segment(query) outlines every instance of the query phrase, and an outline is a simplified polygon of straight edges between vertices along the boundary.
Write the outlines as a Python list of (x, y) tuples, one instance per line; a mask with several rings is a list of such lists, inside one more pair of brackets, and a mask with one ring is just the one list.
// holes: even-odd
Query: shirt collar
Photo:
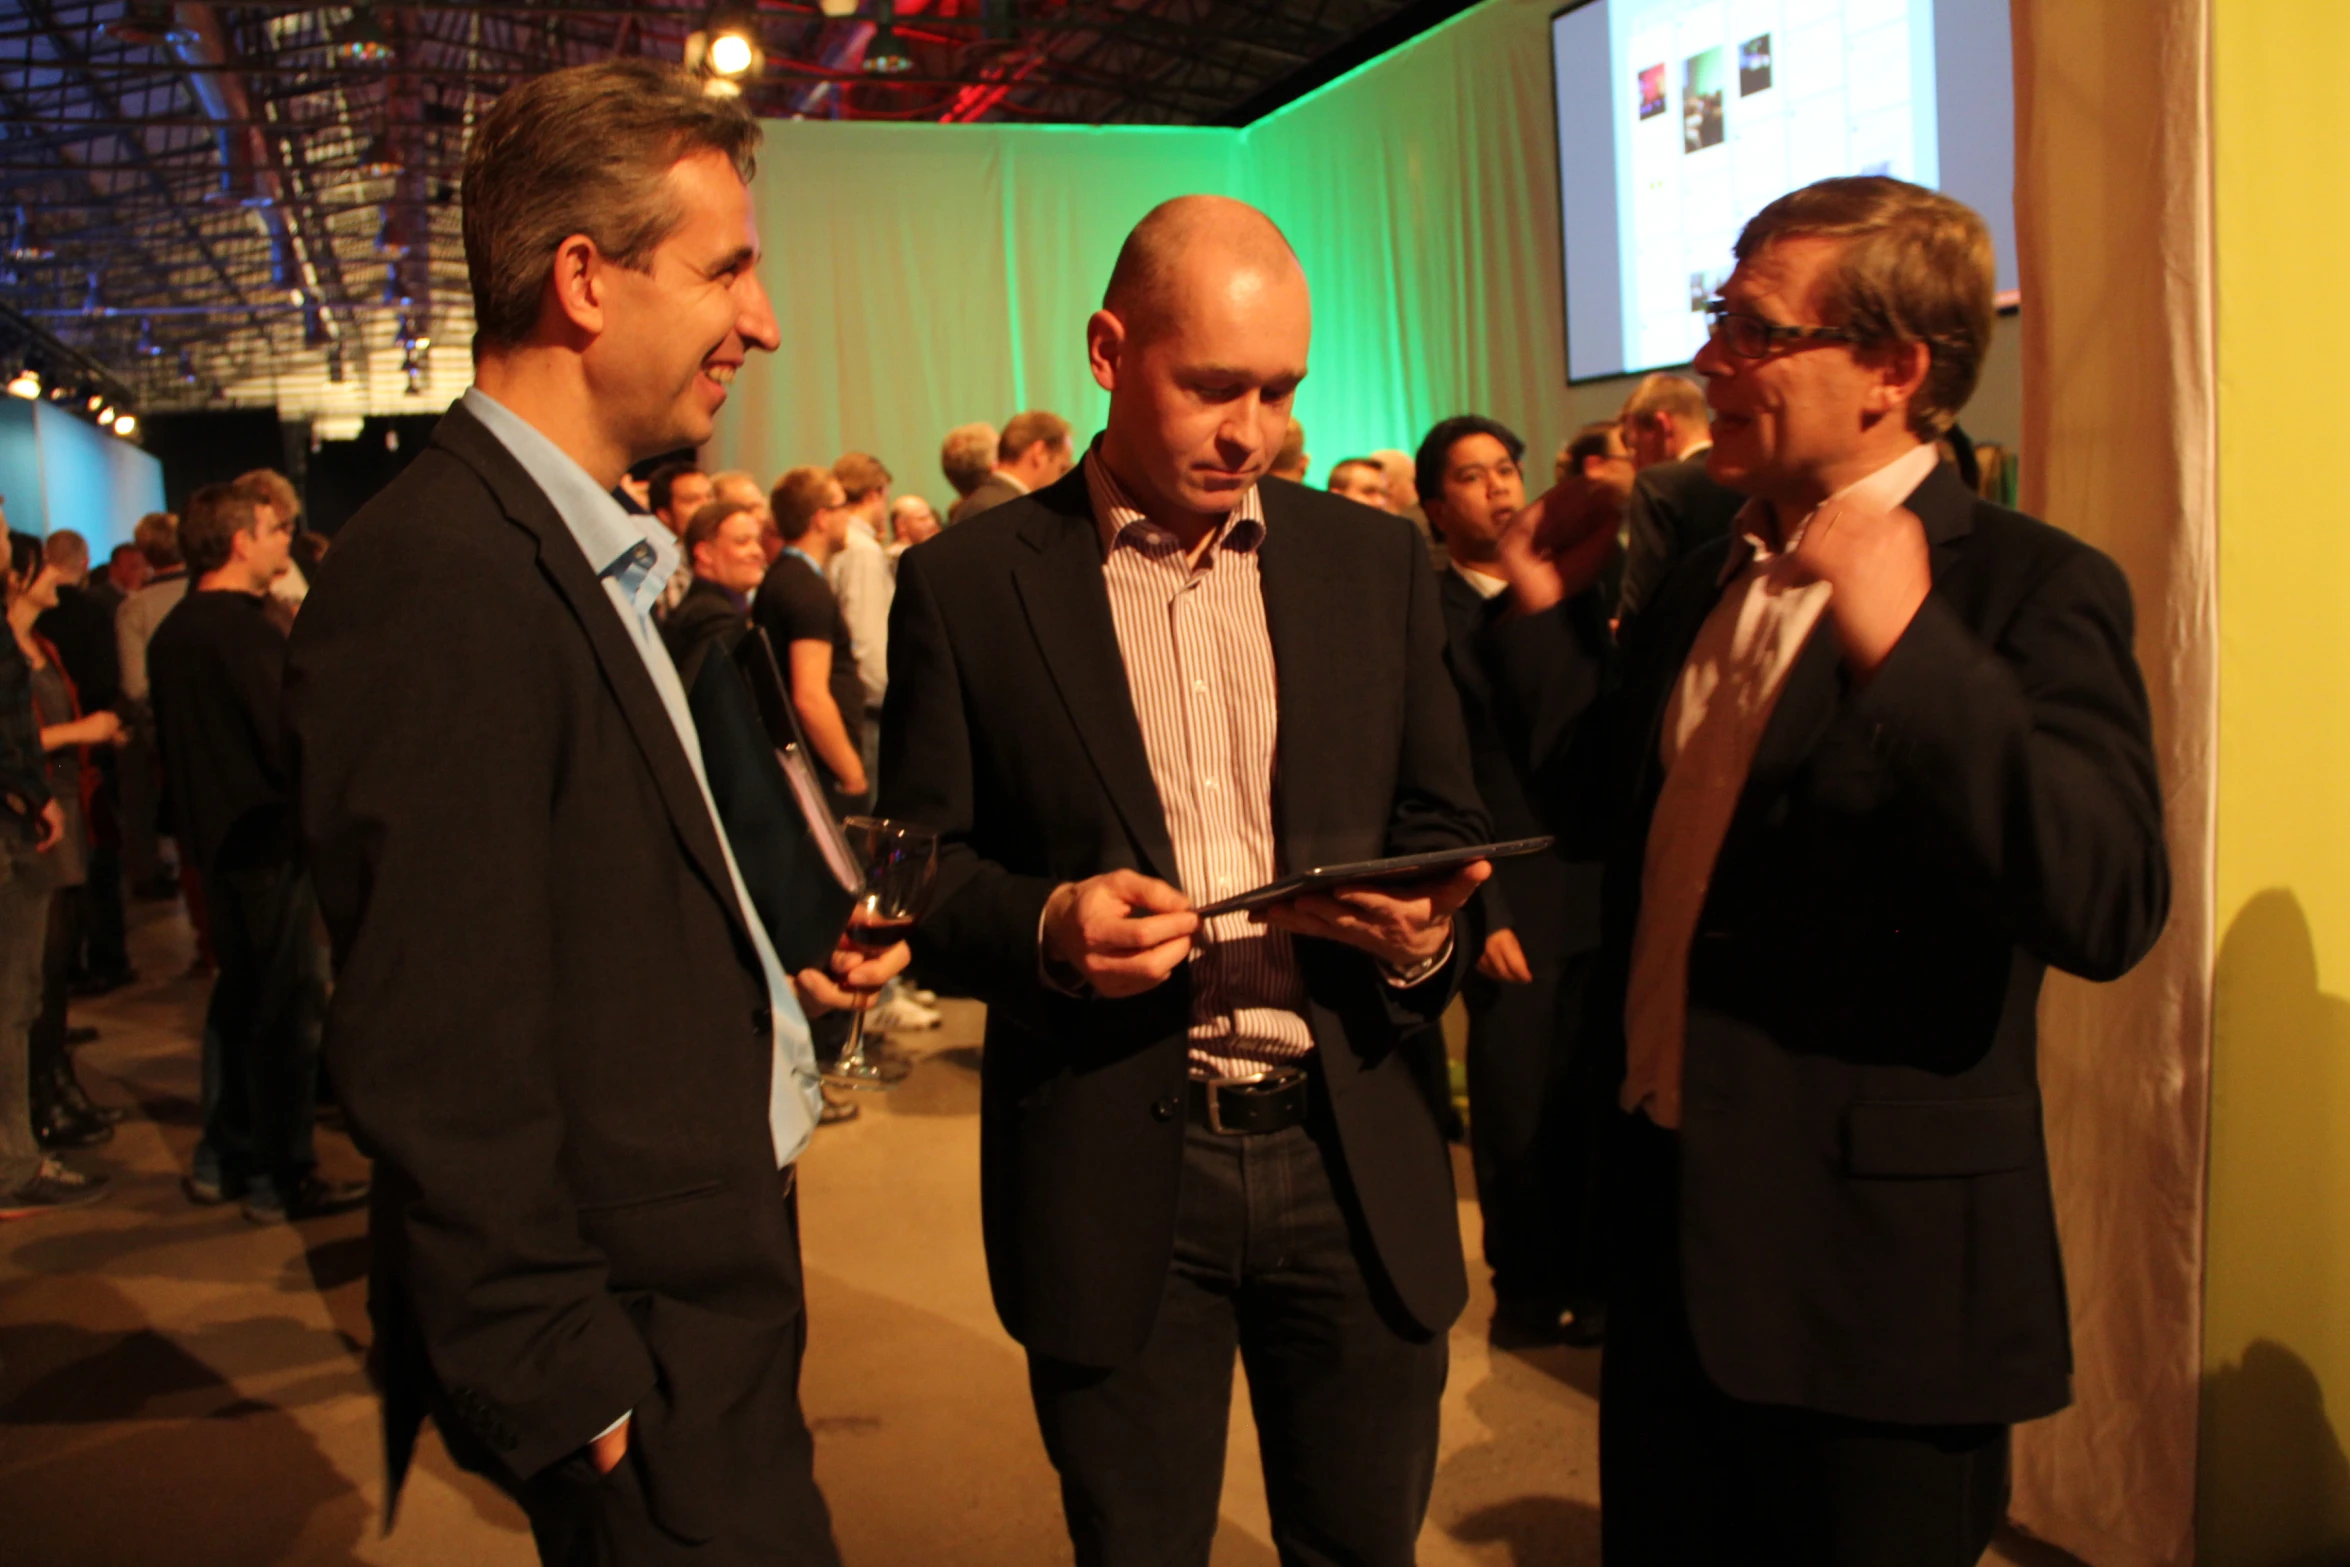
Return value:
[(823, 566), (811, 555), (794, 543), (785, 546), (784, 553), (803, 562), (821, 578), (825, 573)]
[[(1869, 507), (1888, 508), (1900, 505), (1932, 474), (1940, 459), (1936, 445), (1920, 444), (1830, 496), (1829, 500), (1846, 499)], [(1725, 584), (1754, 562), (1767, 562), (1785, 554), (1798, 543), (1817, 507), (1796, 525), (1787, 549), (1773, 549), (1769, 537), (1770, 503), (1757, 496), (1742, 506), (1734, 522), (1734, 533), (1742, 548), (1732, 548), (1719, 580)]]
[(1450, 568), (1482, 598), (1492, 599), (1509, 590), (1510, 586), (1508, 579), (1496, 576), (1461, 565), (1458, 561), (1451, 561)]
[(461, 399), (469, 412), (484, 425), (546, 495), (598, 577), (615, 581), (639, 614), (649, 614), (680, 565), (678, 542), (656, 518), (631, 515), (568, 454), (533, 426), (474, 385)]
[[(1098, 444), (1084, 458), (1084, 473), (1105, 556), (1120, 545), (1150, 549), (1175, 543), (1175, 532), (1153, 519), (1124, 490), (1099, 457)], [(1253, 485), (1240, 496), (1211, 548), (1253, 552), (1261, 543), (1266, 530), (1260, 487)]]

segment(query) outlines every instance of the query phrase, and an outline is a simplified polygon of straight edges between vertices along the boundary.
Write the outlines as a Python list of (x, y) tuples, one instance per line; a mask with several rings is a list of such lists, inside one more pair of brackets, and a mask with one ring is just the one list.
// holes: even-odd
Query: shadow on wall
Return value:
[(2330, 1298), (2327, 1259), (2344, 1245), (2330, 1150), (2339, 1142), (2339, 1096), (2350, 1097), (2350, 1002), (2320, 991), (2315, 946), (2306, 914), (2291, 892), (2271, 889), (2248, 902), (2226, 933), (2219, 955), (2215, 1001), (2214, 1106), (2207, 1334), (2213, 1352), (2203, 1383), (2198, 1508), (2199, 1560), (2211, 1567), (2346, 1567), (2350, 1562), (2350, 1464), (2327, 1410), (2326, 1385), (2296, 1347), (2315, 1350), (2348, 1303)]

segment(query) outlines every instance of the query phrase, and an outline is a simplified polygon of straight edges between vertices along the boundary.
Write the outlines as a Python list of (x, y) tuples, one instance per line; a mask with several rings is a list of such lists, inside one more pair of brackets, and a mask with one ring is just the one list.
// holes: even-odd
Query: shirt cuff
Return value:
[(633, 1417), (633, 1409), (626, 1412), (591, 1439), (591, 1446), (609, 1436), (626, 1424)]
[(1395, 989), (1409, 989), (1425, 981), (1441, 970), (1450, 960), (1454, 952), (1456, 936), (1454, 929), (1448, 929), (1447, 938), (1442, 948), (1433, 956), (1407, 968), (1401, 968), (1382, 962), (1379, 966), (1387, 983)]
[(1053, 956), (1046, 945), (1045, 926), (1050, 906), (1050, 895), (1039, 916), (1036, 943), (1039, 981), (1047, 990), (1074, 999), (1087, 999), (1092, 991), (1081, 974), (1069, 965)]

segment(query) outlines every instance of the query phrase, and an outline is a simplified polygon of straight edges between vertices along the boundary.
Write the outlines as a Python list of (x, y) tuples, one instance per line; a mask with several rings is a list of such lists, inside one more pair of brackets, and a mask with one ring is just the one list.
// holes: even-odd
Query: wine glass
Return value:
[[(840, 941), (841, 948), (876, 957), (903, 939), (926, 908), (936, 880), (938, 836), (927, 828), (874, 817), (854, 816), (842, 822), (844, 833), (863, 866), (865, 882)], [(865, 1009), (854, 1012), (850, 1046), (826, 1076), (856, 1089), (884, 1089), (896, 1086), (879, 1067), (867, 1060), (864, 1049)]]

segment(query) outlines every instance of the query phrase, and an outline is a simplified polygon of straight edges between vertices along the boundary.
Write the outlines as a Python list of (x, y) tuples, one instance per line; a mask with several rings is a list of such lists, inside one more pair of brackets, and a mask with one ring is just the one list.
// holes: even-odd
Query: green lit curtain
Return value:
[(745, 366), (709, 454), (717, 466), (746, 468), (768, 483), (793, 463), (826, 463), (852, 447), (878, 454), (904, 489), (951, 500), (936, 461), (940, 436), (956, 424), (1048, 407), (1091, 436), (1107, 402), (1086, 371), (1083, 332), (1125, 233), (1156, 202), (1191, 191), (1229, 194), (1259, 204), (1281, 224), (1302, 257), (1315, 297), (1313, 372), (1298, 401), (1318, 479), (1332, 461), (1385, 446), (1410, 449), (1433, 421), (1461, 411), (1487, 412), (1517, 425), (1541, 452), (1563, 435), (1567, 416), (1547, 20), (1553, 0), (1493, 0), (1245, 130), (769, 122), (757, 188), (766, 280), (782, 331), (782, 348)]

